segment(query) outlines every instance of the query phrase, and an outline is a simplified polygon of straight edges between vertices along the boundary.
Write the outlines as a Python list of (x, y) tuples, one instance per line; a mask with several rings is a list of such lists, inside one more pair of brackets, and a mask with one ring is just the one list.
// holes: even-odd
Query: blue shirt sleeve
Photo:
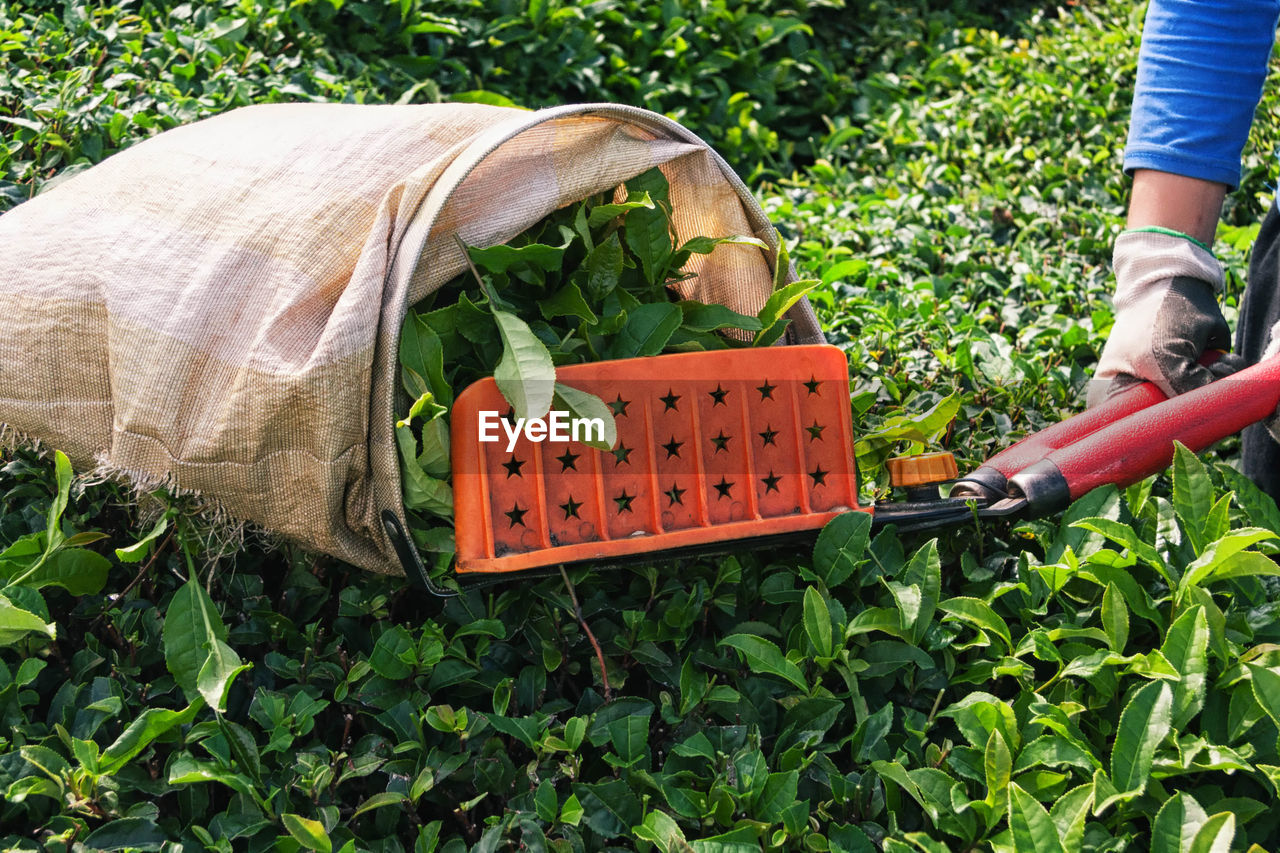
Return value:
[(1280, 0), (1151, 0), (1144, 25), (1128, 142), (1124, 154), (1124, 170), (1151, 169), (1238, 186), (1240, 178), (1240, 158), (1263, 87), (1280, 12)]

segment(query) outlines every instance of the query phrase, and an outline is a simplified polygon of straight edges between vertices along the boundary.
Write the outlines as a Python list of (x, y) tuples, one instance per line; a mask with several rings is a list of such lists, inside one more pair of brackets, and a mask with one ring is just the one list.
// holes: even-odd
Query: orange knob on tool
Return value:
[(936, 484), (958, 477), (958, 469), (954, 456), (949, 452), (936, 452), (927, 454), (890, 458), (888, 464), (891, 486), (911, 488)]

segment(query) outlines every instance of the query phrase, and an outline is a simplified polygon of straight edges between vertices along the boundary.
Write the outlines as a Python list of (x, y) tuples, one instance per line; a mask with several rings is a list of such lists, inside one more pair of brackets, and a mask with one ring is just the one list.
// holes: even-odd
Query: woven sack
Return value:
[[(390, 106), (287, 104), (248, 107), (172, 130), (133, 146), (0, 216), (0, 430), (8, 442), (36, 440), (64, 450), (79, 469), (123, 479), (141, 490), (163, 487), (203, 496), (221, 512), (375, 572), (401, 572), (402, 564), (382, 519), (384, 511), (404, 523), (400, 475), (393, 432), (399, 332), (407, 308), (465, 269), (454, 235), (481, 247), (506, 241), (555, 210), (659, 166), (669, 180), (677, 237), (753, 234), (776, 248), (776, 235), (746, 187), (708, 146), (680, 125), (648, 111), (612, 105), (567, 106), (534, 112), (473, 104)], [(770, 258), (753, 246), (721, 245), (710, 256), (692, 256), (680, 295), (755, 314), (770, 294)], [(821, 339), (807, 303), (793, 313), (792, 340)]]

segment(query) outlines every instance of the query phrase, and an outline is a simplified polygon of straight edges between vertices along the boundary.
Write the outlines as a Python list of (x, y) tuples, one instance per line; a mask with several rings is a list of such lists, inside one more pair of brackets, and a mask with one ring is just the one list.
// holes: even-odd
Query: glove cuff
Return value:
[(1113, 263), (1117, 284), (1117, 299), (1135, 298), (1155, 284), (1182, 277), (1197, 279), (1210, 286), (1215, 294), (1222, 292), (1224, 285), (1224, 275), (1221, 265), (1203, 244), (1177, 232), (1162, 230), (1135, 229), (1122, 232), (1114, 242)]
[(1126, 229), (1126, 233), (1151, 233), (1162, 234), (1186, 240), (1209, 253), (1214, 254), (1211, 246), (1185, 233), (1172, 229), (1159, 226), (1145, 226), (1136, 228)]

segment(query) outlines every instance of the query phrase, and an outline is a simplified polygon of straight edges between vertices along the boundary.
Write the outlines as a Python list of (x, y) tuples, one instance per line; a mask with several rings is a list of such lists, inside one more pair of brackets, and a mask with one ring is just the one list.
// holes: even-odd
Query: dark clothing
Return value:
[[(1272, 327), (1280, 318), (1280, 212), (1274, 203), (1264, 219), (1251, 256), (1247, 285), (1238, 317), (1235, 348), (1250, 365), (1259, 361), (1267, 345)], [(1256, 424), (1245, 429), (1242, 434), (1242, 471), (1280, 503), (1280, 447), (1263, 424)]]

